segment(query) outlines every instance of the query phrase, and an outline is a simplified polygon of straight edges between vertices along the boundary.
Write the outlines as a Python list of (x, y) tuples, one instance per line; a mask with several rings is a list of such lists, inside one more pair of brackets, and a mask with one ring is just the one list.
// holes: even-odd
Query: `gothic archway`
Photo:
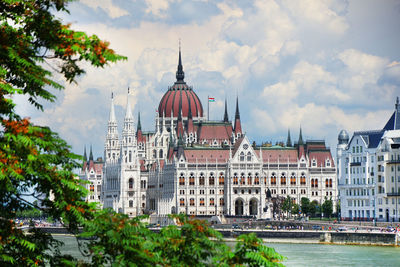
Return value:
[(258, 203), (257, 199), (251, 199), (249, 205), (249, 211), (250, 215), (257, 215), (258, 213)]
[(243, 206), (244, 208), (243, 200), (241, 199), (237, 199), (235, 202), (235, 215), (240, 216), (244, 215), (243, 214), (243, 208), (244, 210)]

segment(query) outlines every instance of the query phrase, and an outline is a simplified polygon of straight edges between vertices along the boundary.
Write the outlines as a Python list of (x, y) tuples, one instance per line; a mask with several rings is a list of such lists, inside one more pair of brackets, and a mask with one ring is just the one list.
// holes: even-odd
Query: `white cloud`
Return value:
[(112, 3), (112, 0), (92, 1), (94, 0), (81, 0), (80, 2), (91, 8), (95, 9), (99, 8), (103, 10), (112, 18), (116, 18), (130, 14), (125, 10), (120, 8)]
[(169, 7), (170, 3), (174, 1), (172, 0), (145, 0), (145, 1), (147, 5), (146, 13), (150, 13), (161, 18), (166, 16), (165, 12)]

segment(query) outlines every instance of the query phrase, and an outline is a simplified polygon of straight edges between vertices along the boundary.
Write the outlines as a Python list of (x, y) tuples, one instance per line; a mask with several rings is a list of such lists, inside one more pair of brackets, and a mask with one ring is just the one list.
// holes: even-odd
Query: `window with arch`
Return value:
[(280, 183), (282, 185), (286, 185), (286, 178), (285, 173), (283, 173), (281, 174)]
[(325, 187), (328, 188), (329, 186), (329, 179), (326, 179), (325, 182)]
[(234, 173), (233, 178), (233, 183), (234, 185), (238, 185), (238, 177), (237, 173)]
[(209, 185), (214, 185), (215, 183), (215, 177), (213, 173), (210, 173), (209, 178)]
[(179, 177), (179, 185), (183, 186), (184, 184), (185, 186), (185, 180), (184, 173), (181, 173)]
[(163, 151), (161, 148), (159, 151), (159, 158), (162, 159), (163, 157)]
[(157, 158), (157, 152), (154, 148), (153, 153), (153, 157), (154, 159)]
[(214, 198), (210, 198), (209, 206), (210, 204), (210, 206), (214, 206), (215, 204)]
[(318, 187), (318, 179), (316, 179), (314, 180), (315, 184), (315, 187)]
[(205, 178), (204, 173), (200, 173), (199, 180), (199, 185), (205, 185)]
[(302, 185), (306, 185), (306, 178), (304, 173), (302, 173), (300, 177), (300, 184)]
[(247, 161), (251, 161), (252, 160), (252, 156), (251, 152), (248, 152), (247, 155)]
[(224, 203), (224, 198), (220, 198), (219, 200), (219, 204), (220, 206), (224, 206), (225, 202)]
[(204, 198), (200, 198), (200, 206), (205, 206), (205, 203)]
[(129, 203), (129, 207), (132, 208), (133, 206), (133, 200), (130, 200)]
[(245, 185), (245, 174), (243, 173), (241, 173), (240, 181), (240, 185)]
[(184, 198), (180, 198), (180, 206), (185, 206), (185, 199)]
[(194, 198), (190, 198), (190, 206), (195, 206), (195, 199)]
[(133, 152), (129, 151), (129, 162), (132, 162), (132, 153)]
[(133, 178), (130, 178), (128, 182), (128, 187), (129, 189), (133, 189)]
[(329, 179), (329, 187), (332, 188), (332, 179)]
[(315, 187), (315, 184), (314, 179), (311, 179), (311, 187)]
[(252, 174), (250, 173), (248, 173), (247, 182), (248, 185), (252, 185)]
[(292, 173), (290, 179), (290, 184), (292, 185), (296, 185), (296, 178), (295, 173)]
[(189, 180), (189, 185), (193, 186), (194, 184), (195, 186), (195, 178), (193, 173), (190, 173)]
[(244, 152), (241, 152), (240, 155), (240, 161), (244, 161), (245, 157)]
[(259, 185), (260, 184), (260, 180), (259, 175), (257, 172), (255, 175), (254, 183), (255, 185)]
[(224, 185), (224, 173), (221, 172), (219, 176), (219, 185)]
[(277, 178), (275, 174), (276, 173), (272, 173), (271, 178), (271, 185), (276, 185), (277, 181)]

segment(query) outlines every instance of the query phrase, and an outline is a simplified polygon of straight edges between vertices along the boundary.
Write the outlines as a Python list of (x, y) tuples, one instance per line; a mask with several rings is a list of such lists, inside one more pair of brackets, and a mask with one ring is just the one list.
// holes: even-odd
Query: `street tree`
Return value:
[(324, 217), (326, 217), (330, 218), (332, 216), (333, 210), (333, 204), (332, 199), (327, 199), (327, 197), (325, 197), (324, 202), (322, 205), (322, 210), (324, 214)]
[(306, 197), (302, 197), (301, 200), (301, 210), (303, 214), (308, 215), (310, 214), (310, 199)]

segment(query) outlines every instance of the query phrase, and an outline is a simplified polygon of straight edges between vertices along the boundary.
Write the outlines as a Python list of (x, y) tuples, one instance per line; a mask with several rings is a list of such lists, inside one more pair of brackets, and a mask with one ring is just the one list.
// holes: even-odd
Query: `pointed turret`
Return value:
[(137, 129), (137, 141), (138, 143), (142, 143), (143, 141), (143, 137), (141, 123), (140, 112), (138, 112), (138, 116)]
[(109, 122), (116, 122), (116, 118), (114, 108), (114, 101), (113, 92), (111, 95), (111, 106), (110, 111)]
[(92, 149), (92, 145), (90, 145), (90, 152), (89, 157), (89, 161), (93, 161), (93, 154)]
[(229, 121), (227, 109), (227, 101), (225, 98), (225, 107), (224, 118), (224, 122), (228, 122)]
[(126, 107), (126, 111), (125, 118), (132, 119), (133, 119), (131, 108), (130, 97), (130, 90), (128, 86), (127, 104)]
[(86, 145), (84, 147), (83, 161), (86, 162), (87, 162), (87, 158)]
[(114, 108), (114, 99), (113, 94), (112, 92), (111, 99), (111, 103), (110, 114), (108, 124), (108, 129), (106, 138), (104, 155), (106, 161), (110, 161), (116, 162), (119, 158), (120, 149), (119, 138), (117, 120), (116, 120)]
[(292, 147), (292, 145), (290, 133), (290, 129), (288, 129), (288, 133), (286, 145), (288, 147)]
[(396, 98), (395, 111), (394, 130), (399, 130), (400, 128), (400, 110), (399, 97)]
[(236, 136), (243, 134), (242, 133), (242, 131), (240, 117), (239, 106), (238, 102), (238, 98), (237, 96), (236, 103), (235, 119), (234, 130)]
[(300, 145), (304, 145), (302, 134), (302, 128), (300, 127), (299, 137), (298, 144)]
[(176, 83), (185, 83), (184, 80), (184, 74), (182, 62), (181, 57), (181, 48), (179, 44), (179, 57), (177, 70), (176, 75), (176, 79), (177, 79)]
[(298, 155), (299, 159), (303, 157), (305, 157), (305, 152), (303, 139), (302, 134), (302, 128), (300, 127), (299, 137), (298, 144)]

